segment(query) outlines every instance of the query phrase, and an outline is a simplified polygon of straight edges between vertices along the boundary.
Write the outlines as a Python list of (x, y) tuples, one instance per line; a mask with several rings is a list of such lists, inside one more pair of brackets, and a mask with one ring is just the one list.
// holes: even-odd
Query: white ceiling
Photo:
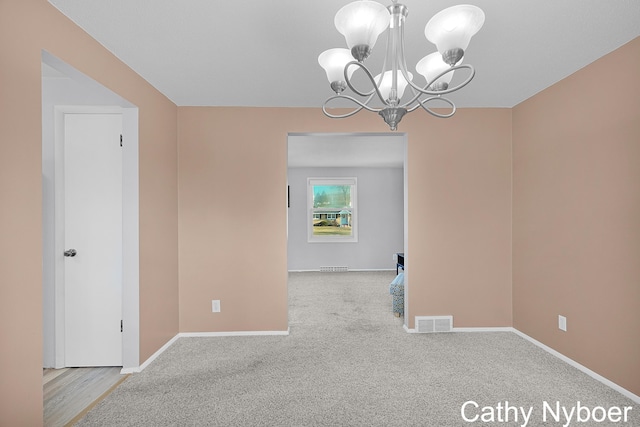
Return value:
[[(48, 0), (52, 4), (176, 104), (186, 106), (321, 107), (325, 99), (333, 94), (317, 59), (320, 52), (333, 47), (345, 47), (344, 39), (333, 26), (335, 12), (352, 0), (301, 1), (229, 0)], [(482, 8), (486, 16), (484, 28), (472, 39), (464, 60), (476, 68), (476, 77), (468, 86), (449, 97), (459, 107), (512, 107), (640, 35), (640, 0), (465, 0)], [(409, 70), (414, 73), (417, 61), (437, 49), (424, 38), (424, 25), (435, 13), (458, 2), (443, 0), (401, 0), (409, 9), (406, 25), (406, 53)], [(384, 54), (385, 40), (382, 36), (366, 63), (377, 75)]]
[[(302, 1), (298, 0), (182, 0), (48, 0), (57, 8), (179, 106), (247, 106), (318, 107), (332, 94), (324, 73), (317, 62), (318, 55), (329, 47), (345, 47), (344, 37), (335, 30), (333, 20), (336, 12), (351, 0)], [(640, 35), (640, 0), (464, 0), (482, 8), (487, 16), (484, 26), (472, 40), (464, 60), (476, 68), (476, 77), (471, 84), (451, 98), (460, 107), (511, 107)], [(449, 0), (403, 0), (409, 11), (406, 23), (407, 61), (411, 72), (418, 60), (437, 49), (424, 36), (424, 25), (436, 12), (460, 2)], [(367, 64), (374, 66), (384, 53), (385, 41), (382, 37)]]

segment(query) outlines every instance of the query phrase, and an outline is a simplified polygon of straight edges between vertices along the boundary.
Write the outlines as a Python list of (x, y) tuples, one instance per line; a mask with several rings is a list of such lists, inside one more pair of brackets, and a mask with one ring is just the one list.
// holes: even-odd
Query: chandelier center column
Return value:
[(390, 106), (395, 106), (399, 104), (398, 85), (398, 71), (400, 66), (406, 68), (405, 60), (402, 53), (401, 44), (403, 38), (402, 33), (404, 30), (404, 23), (409, 11), (406, 6), (402, 4), (395, 3), (387, 7), (391, 16), (388, 36), (389, 38), (387, 45), (387, 57), (391, 62), (390, 66), (391, 76), (391, 88), (388, 99)]

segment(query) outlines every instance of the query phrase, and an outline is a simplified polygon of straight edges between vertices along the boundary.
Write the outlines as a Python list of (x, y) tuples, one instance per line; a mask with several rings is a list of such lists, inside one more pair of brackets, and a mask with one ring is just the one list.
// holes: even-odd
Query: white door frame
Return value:
[[(408, 252), (408, 244), (410, 238), (408, 224), (408, 200), (409, 196), (408, 191), (408, 153), (409, 147), (408, 134), (405, 132), (400, 132), (392, 135), (402, 139), (403, 159), (403, 208), (404, 214), (403, 221), (404, 245), (403, 250), (405, 254)], [(289, 191), (288, 173), (289, 167), (288, 159), (289, 147), (289, 141), (292, 136), (309, 135), (339, 135), (344, 138), (361, 135), (365, 135), (373, 137), (390, 135), (387, 132), (383, 133), (370, 132), (362, 133), (357, 132), (345, 133), (339, 133), (289, 132), (287, 135), (287, 191)], [(410, 301), (409, 294), (409, 273), (405, 269), (404, 274), (404, 310), (405, 314), (404, 319), (404, 329), (409, 332), (409, 305)], [(289, 251), (289, 238), (288, 234), (289, 226), (289, 209), (285, 208), (287, 242), (287, 255)], [(287, 201), (290, 195), (287, 192)]]
[[(123, 331), (122, 338), (123, 360), (123, 371), (130, 371), (139, 367), (139, 195), (138, 164), (138, 109), (115, 106), (56, 106), (54, 111), (55, 131), (55, 192), (54, 209), (55, 225), (54, 252), (61, 255), (64, 251), (64, 188), (62, 184), (64, 180), (64, 114), (122, 114), (123, 124), (123, 237), (123, 268), (122, 299)], [(55, 312), (55, 368), (64, 367), (64, 258), (55, 256), (54, 300)]]

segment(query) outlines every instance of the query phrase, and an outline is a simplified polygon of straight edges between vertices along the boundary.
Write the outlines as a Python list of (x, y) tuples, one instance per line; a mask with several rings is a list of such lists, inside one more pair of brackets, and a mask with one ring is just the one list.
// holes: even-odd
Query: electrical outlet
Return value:
[(220, 300), (212, 300), (212, 312), (217, 313), (215, 312), (220, 312), (221, 310), (220, 304)]
[(558, 325), (559, 329), (566, 332), (567, 330), (567, 320), (565, 316), (559, 315), (558, 318)]

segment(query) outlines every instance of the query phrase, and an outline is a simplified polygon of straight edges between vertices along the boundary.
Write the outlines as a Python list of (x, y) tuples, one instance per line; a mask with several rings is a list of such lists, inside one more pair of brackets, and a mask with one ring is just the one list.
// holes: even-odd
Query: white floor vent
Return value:
[(415, 316), (415, 331), (418, 333), (431, 333), (448, 332), (452, 332), (453, 324), (453, 316)]
[(348, 271), (348, 267), (346, 266), (321, 266), (320, 268), (320, 272), (346, 272)]

